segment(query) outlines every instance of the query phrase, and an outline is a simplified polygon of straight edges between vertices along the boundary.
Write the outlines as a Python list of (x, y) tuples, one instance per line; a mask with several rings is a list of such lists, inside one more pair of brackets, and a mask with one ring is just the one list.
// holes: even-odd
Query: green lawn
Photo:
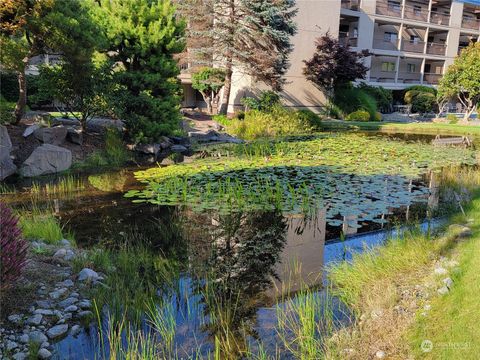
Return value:
[(480, 135), (480, 126), (476, 125), (447, 124), (443, 123), (399, 123), (377, 122), (360, 122), (348, 121), (328, 120), (322, 122), (323, 130), (374, 130), (384, 132), (399, 132), (425, 134), (439, 134), (472, 135)]
[[(472, 203), (467, 213), (468, 218), (474, 219), (472, 238), (460, 244), (457, 249), (459, 256), (460, 269), (452, 277), (454, 284), (452, 291), (447, 295), (432, 300), (432, 307), (427, 317), (419, 317), (411, 335), (411, 339), (415, 352), (416, 358), (437, 359), (478, 359), (480, 352), (480, 313), (479, 309), (480, 277), (480, 197), (477, 197)], [(421, 350), (421, 344), (426, 340), (431, 341), (433, 347), (431, 351), (425, 352)]]

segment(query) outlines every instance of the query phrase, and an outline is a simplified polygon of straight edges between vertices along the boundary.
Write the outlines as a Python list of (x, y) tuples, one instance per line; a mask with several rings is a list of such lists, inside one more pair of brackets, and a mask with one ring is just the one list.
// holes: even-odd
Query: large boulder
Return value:
[(17, 169), (10, 157), (10, 153), (12, 149), (12, 144), (6, 127), (0, 124), (0, 181), (2, 181), (7, 177), (15, 173)]
[(244, 141), (225, 133), (220, 133), (214, 130), (210, 130), (205, 132), (196, 131), (187, 133), (189, 137), (195, 142), (202, 143), (214, 142), (227, 143), (243, 143)]
[(81, 128), (72, 127), (68, 127), (67, 130), (67, 140), (75, 144), (82, 145), (83, 143), (83, 132)]
[(34, 135), (37, 139), (46, 144), (60, 145), (65, 141), (67, 134), (67, 128), (63, 126), (58, 126), (54, 127), (43, 127), (38, 129), (34, 131)]
[(79, 120), (78, 119), (74, 119), (57, 117), (51, 120), (51, 124), (54, 125), (74, 126), (81, 126), (81, 124)]
[(106, 118), (90, 118), (86, 123), (86, 128), (87, 132), (104, 133), (105, 133), (107, 128), (115, 128), (120, 131), (123, 131), (124, 125), (123, 121), (119, 120), (112, 119)]
[(24, 177), (32, 177), (64, 171), (70, 168), (72, 161), (72, 154), (70, 150), (57, 146), (49, 144), (43, 144), (35, 149), (29, 157), (22, 165), (20, 172)]

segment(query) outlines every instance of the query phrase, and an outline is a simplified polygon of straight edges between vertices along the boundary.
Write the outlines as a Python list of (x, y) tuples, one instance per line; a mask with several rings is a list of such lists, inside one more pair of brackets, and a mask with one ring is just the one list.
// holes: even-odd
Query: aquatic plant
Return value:
[(39, 183), (34, 182), (29, 190), (32, 195), (37, 196), (41, 196), (45, 195), (50, 196), (71, 196), (77, 192), (84, 190), (85, 186), (82, 180), (70, 175), (64, 177), (59, 181), (55, 183), (47, 183), (43, 185)]
[(123, 191), (126, 181), (126, 175), (127, 177), (125, 170), (117, 173), (108, 173), (96, 175), (90, 175), (88, 178), (88, 182), (95, 188), (101, 191), (106, 192), (119, 191)]
[[(226, 213), (233, 211), (278, 209), (288, 213), (308, 212), (320, 207), (327, 207), (327, 219), (330, 225), (339, 226), (338, 216), (358, 216), (358, 221), (372, 221), (384, 222), (379, 217), (389, 212), (388, 207), (409, 206), (412, 202), (421, 200), (429, 189), (416, 187), (411, 191), (410, 180), (428, 170), (452, 164), (476, 164), (475, 152), (468, 149), (437, 148), (429, 144), (400, 142), (373, 136), (369, 137), (351, 134), (294, 139), (285, 141), (261, 142), (231, 147), (231, 155), (216, 158), (208, 157), (193, 163), (160, 168), (154, 168), (135, 173), (136, 178), (147, 185), (143, 191), (131, 191), (125, 195), (139, 202), (145, 201), (156, 204), (167, 205), (185, 204), (199, 211), (213, 209)], [(221, 152), (229, 147), (222, 147)]]
[(23, 239), (21, 230), (18, 226), (18, 219), (8, 207), (2, 202), (0, 202), (0, 285), (0, 290), (4, 290), (12, 285), (12, 284), (20, 275), (27, 261), (26, 257), (28, 246), (27, 242)]
[(23, 210), (18, 213), (20, 218), (19, 224), (25, 238), (27, 239), (42, 240), (50, 244), (55, 244), (66, 237), (73, 242), (73, 235), (67, 232), (64, 232), (64, 228), (60, 225), (58, 220), (52, 213), (47, 210), (41, 210), (34, 207), (31, 211)]

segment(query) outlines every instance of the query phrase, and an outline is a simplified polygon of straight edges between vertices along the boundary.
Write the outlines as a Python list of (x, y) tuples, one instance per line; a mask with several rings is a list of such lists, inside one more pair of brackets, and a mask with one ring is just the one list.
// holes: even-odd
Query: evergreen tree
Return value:
[(115, 65), (114, 79), (118, 83), (116, 107), (118, 115), (125, 119), (130, 137), (137, 142), (154, 140), (160, 136), (170, 134), (178, 127), (180, 116), (179, 111), (179, 84), (177, 78), (179, 71), (174, 56), (184, 50), (184, 23), (178, 20), (175, 14), (175, 8), (169, 0), (94, 0), (94, 11), (98, 22), (102, 24), (108, 43), (108, 55)]
[[(193, 24), (187, 32), (188, 37), (192, 40), (187, 43), (193, 45), (191, 52), (198, 61), (198, 55), (206, 55), (210, 54), (213, 66), (224, 68), (226, 73), (222, 107), (224, 113), (229, 101), (233, 69), (237, 70), (271, 86), (275, 90), (280, 90), (284, 83), (283, 76), (288, 68), (288, 57), (292, 49), (290, 39), (296, 29), (293, 19), (296, 13), (294, 0), (178, 0), (183, 4), (180, 8), (182, 14)], [(209, 26), (200, 27), (195, 25), (202, 21)], [(198, 39), (209, 46), (197, 46)]]

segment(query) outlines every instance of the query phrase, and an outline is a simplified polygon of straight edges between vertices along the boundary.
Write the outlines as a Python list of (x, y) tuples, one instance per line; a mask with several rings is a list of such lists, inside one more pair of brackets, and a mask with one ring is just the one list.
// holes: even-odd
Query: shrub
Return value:
[(9, 287), (21, 274), (27, 260), (26, 258), (28, 245), (26, 241), (23, 239), (21, 231), (18, 225), (18, 219), (4, 203), (0, 202), (0, 286), (0, 290), (3, 290)]
[(319, 115), (310, 110), (307, 109), (297, 110), (297, 116), (304, 119), (311, 127), (318, 130), (322, 128), (321, 119)]
[(345, 113), (350, 113), (360, 109), (367, 111), (370, 115), (370, 120), (374, 121), (377, 110), (377, 105), (376, 100), (365, 91), (364, 90), (352, 87), (348, 87), (339, 89), (335, 92), (334, 103)]
[(375, 116), (375, 120), (373, 120), (379, 122), (382, 121), (382, 114), (380, 112), (376, 112)]
[(459, 120), (457, 116), (453, 114), (447, 114), (446, 119), (448, 120), (450, 124), (454, 124), (458, 123)]
[(346, 120), (351, 121), (365, 121), (365, 122), (370, 120), (370, 115), (368, 111), (361, 109), (356, 111), (355, 111), (347, 115)]
[(24, 214), (20, 216), (19, 224), (26, 239), (38, 239), (50, 244), (55, 244), (64, 238), (62, 228), (55, 217), (49, 213), (42, 213), (35, 211), (31, 214)]
[(15, 103), (7, 101), (3, 96), (0, 96), (0, 124), (7, 124), (11, 122), (14, 118)]
[(280, 98), (278, 94), (273, 91), (262, 91), (258, 98), (248, 97), (244, 98), (241, 102), (245, 107), (248, 112), (248, 110), (271, 111), (275, 107), (280, 104)]
[(411, 104), (412, 106), (412, 110), (413, 112), (424, 113), (432, 112), (437, 104), (435, 95), (431, 93), (418, 93), (413, 99)]
[(9, 72), (1, 71), (0, 74), (1, 94), (5, 99), (6, 101), (11, 102), (16, 102), (19, 95), (19, 91), (17, 74), (13, 72), (7, 71)]
[(214, 115), (213, 117), (212, 115), (212, 119), (221, 125), (222, 125), (226, 127), (230, 125), (232, 121), (233, 120), (229, 119), (226, 115)]
[(276, 105), (269, 111), (252, 110), (245, 112), (245, 120), (233, 119), (231, 125), (227, 127), (228, 131), (243, 139), (250, 140), (269, 137), (304, 134), (312, 131), (313, 129), (303, 115), (298, 112), (286, 109), (280, 105)]
[(357, 88), (365, 92), (375, 99), (377, 104), (377, 107), (383, 111), (387, 111), (390, 109), (393, 99), (393, 95), (392, 90), (386, 89), (380, 86), (371, 86), (366, 84), (366, 83), (361, 82)]

